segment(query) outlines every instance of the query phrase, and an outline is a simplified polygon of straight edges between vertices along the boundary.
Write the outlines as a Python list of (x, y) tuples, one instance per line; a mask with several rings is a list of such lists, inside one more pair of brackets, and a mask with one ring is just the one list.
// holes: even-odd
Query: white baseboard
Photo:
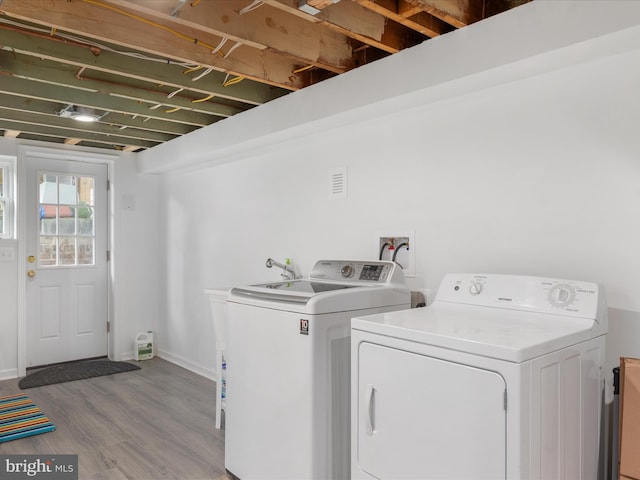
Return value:
[(217, 378), (217, 373), (215, 369), (204, 367), (174, 354), (158, 349), (157, 356), (161, 358), (177, 365), (215, 382)]
[(121, 352), (120, 357), (119, 359), (116, 360), (123, 361), (134, 360), (134, 355), (133, 351), (128, 351), (130, 352)]
[(15, 379), (13, 378), (18, 378), (18, 373), (17, 369), (7, 369), (5, 370), (0, 370), (0, 381), (4, 380)]

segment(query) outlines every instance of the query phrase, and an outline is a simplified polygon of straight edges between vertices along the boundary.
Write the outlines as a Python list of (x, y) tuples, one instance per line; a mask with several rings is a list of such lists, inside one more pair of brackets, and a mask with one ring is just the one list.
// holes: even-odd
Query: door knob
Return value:
[(27, 272), (27, 276), (30, 278), (34, 278), (36, 275), (36, 274), (35, 270), (28, 270)]

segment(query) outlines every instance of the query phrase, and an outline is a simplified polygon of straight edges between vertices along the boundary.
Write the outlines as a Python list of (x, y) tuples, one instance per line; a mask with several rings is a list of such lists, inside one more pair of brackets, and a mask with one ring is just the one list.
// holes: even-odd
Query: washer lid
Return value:
[(346, 289), (355, 287), (357, 285), (351, 285), (335, 283), (324, 283), (315, 281), (301, 280), (294, 281), (286, 281), (254, 285), (253, 287), (276, 290), (280, 292), (296, 292), (307, 293), (311, 295), (330, 291)]
[(228, 302), (260, 307), (309, 314), (321, 314), (390, 307), (410, 308), (410, 292), (405, 285), (402, 271), (395, 263), (386, 261), (320, 260), (314, 266), (308, 279), (275, 282), (232, 288), (228, 297)]
[(377, 333), (385, 336), (398, 338), (458, 351), (519, 363), (587, 340), (593, 337), (592, 330), (596, 322), (590, 319), (558, 316), (554, 315), (493, 308), (435, 302), (429, 307), (352, 318), (352, 329)]
[(295, 282), (315, 283), (315, 287), (300, 285), (293, 287), (301, 290), (307, 288), (318, 288), (324, 290), (313, 293), (294, 290), (290, 287), (286, 289), (276, 289), (263, 286), (253, 286), (234, 288), (230, 291), (228, 302), (306, 314), (318, 314), (353, 311), (394, 306), (401, 308), (410, 308), (410, 294), (408, 288), (399, 288), (387, 285), (374, 286), (368, 285), (324, 284), (320, 288), (316, 282), (308, 282), (303, 280)]

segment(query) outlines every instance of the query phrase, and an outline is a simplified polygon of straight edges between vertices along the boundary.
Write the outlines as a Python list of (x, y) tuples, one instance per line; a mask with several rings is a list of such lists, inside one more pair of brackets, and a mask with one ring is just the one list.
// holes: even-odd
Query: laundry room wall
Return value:
[(114, 343), (111, 349), (113, 358), (119, 360), (128, 360), (134, 358), (134, 340), (137, 333), (149, 331), (154, 331), (154, 341), (159, 337), (158, 328), (163, 305), (162, 283), (161, 279), (165, 270), (163, 233), (161, 229), (163, 212), (160, 207), (160, 177), (138, 174), (133, 154), (123, 154), (116, 166), (113, 190), (113, 217), (114, 221), (113, 244), (113, 276), (115, 280), (112, 286), (115, 323)]
[[(142, 166), (153, 157), (160, 165), (178, 162), (162, 174), (162, 205), (166, 248), (165, 313), (160, 322), (160, 354), (208, 377), (214, 377), (214, 333), (205, 289), (279, 279), (279, 271), (265, 269), (264, 260), (291, 258), (298, 272), (307, 274), (317, 259), (377, 259), (376, 234), (381, 231), (415, 231), (416, 277), (408, 280), (413, 288), (435, 290), (446, 272), (476, 272), (536, 275), (600, 282), (607, 290), (610, 309), (610, 329), (607, 364), (608, 372), (620, 355), (640, 356), (640, 300), (639, 216), (640, 212), (640, 140), (635, 130), (639, 120), (640, 30), (636, 27), (556, 50), (439, 86), (407, 94), (332, 117), (304, 131), (293, 129), (277, 138), (228, 155), (213, 155), (217, 127), (194, 136), (185, 136), (163, 153), (163, 148), (140, 158)], [(333, 97), (316, 95), (313, 89), (296, 93), (291, 102), (297, 111), (324, 107)], [(347, 198), (329, 200), (329, 170), (347, 167)], [(548, 24), (535, 23), (538, 31), (557, 31), (566, 28), (562, 18), (543, 16)], [(340, 88), (361, 91), (363, 77), (342, 75)], [(210, 155), (210, 162), (185, 163), (188, 168), (179, 168), (179, 151), (187, 158)], [(448, 49), (446, 36), (415, 48)], [(620, 1), (607, 20), (629, 15)], [(252, 112), (247, 112), (244, 123), (234, 123), (250, 135)], [(523, 7), (519, 22), (527, 23), (526, 8), (541, 8), (534, 2)], [(262, 111), (284, 115), (277, 105), (266, 105)], [(393, 63), (398, 83), (404, 76), (401, 64)], [(504, 34), (515, 40), (517, 35), (505, 25)]]

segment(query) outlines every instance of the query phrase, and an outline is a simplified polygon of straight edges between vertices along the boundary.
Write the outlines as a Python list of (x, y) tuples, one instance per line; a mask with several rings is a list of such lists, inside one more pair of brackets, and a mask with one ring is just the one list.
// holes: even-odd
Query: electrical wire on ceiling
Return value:
[(314, 65), (309, 65), (304, 67), (303, 67), (293, 70), (292, 73), (295, 74), (300, 73), (307, 70), (314, 68)]
[[(55, 32), (55, 36), (63, 39), (72, 41), (76, 43), (101, 49), (102, 50), (121, 55), (143, 60), (172, 65), (176, 65), (187, 68), (200, 67), (192, 63), (175, 61), (150, 56), (137, 52), (122, 51), (95, 41), (60, 32)], [(0, 23), (27, 30), (39, 33), (50, 34), (50, 30), (33, 26), (29, 26), (0, 16)]]
[(226, 55), (223, 54), (217, 50), (212, 46), (193, 37), (186, 35), (179, 31), (167, 26), (150, 20), (114, 6), (103, 3), (97, 0), (81, 0), (79, 1), (107, 9), (149, 25), (155, 28), (164, 30), (180, 38), (196, 45), (200, 45), (210, 50), (214, 50), (225, 59), (238, 45), (237, 44), (228, 51)]
[(213, 68), (206, 68), (205, 71), (196, 76), (191, 79), (192, 81), (196, 81), (199, 80), (213, 71)]
[(199, 65), (198, 66), (192, 67), (185, 70), (181, 73), (186, 74), (191, 73), (201, 69), (204, 68), (203, 66)]
[(173, 17), (177, 16), (178, 11), (185, 5), (185, 0), (178, 0), (178, 4), (173, 8), (170, 14)]
[(183, 91), (184, 89), (185, 88), (180, 88), (172, 92), (167, 95), (167, 98), (171, 98), (175, 96), (177, 94)]
[[(60, 38), (96, 48), (113, 53), (142, 60), (160, 63), (180, 66), (184, 68), (183, 74), (193, 73), (193, 72), (204, 69), (204, 71), (190, 80), (197, 81), (212, 72), (213, 68), (206, 68), (201, 65), (197, 65), (187, 62), (181, 62), (153, 57), (136, 52), (124, 51), (119, 50), (95, 41), (56, 31), (55, 27), (51, 30), (34, 26), (29, 26), (6, 18), (0, 17), (0, 23), (22, 29), (26, 29), (34, 32), (54, 35)], [(227, 82), (229, 75), (228, 73), (222, 85), (227, 86), (241, 81), (245, 77), (237, 77)], [(204, 99), (198, 100), (194, 102), (210, 100), (215, 95), (212, 94)], [(151, 108), (158, 108), (163, 105), (159, 104)], [(80, 75), (84, 68), (77, 74)], [(237, 45), (231, 48), (233, 49), (237, 48)]]
[(207, 101), (211, 99), (216, 95), (213, 94), (211, 94), (206, 97), (199, 99), (197, 99), (191, 100), (191, 103), (199, 103)]
[(229, 39), (226, 37), (222, 37), (221, 41), (220, 42), (211, 52), (211, 54), (215, 54), (218, 53), (227, 41)]
[(237, 76), (231, 79), (229, 79), (230, 74), (228, 72), (223, 83), (223, 87), (227, 87), (238, 83), (242, 81), (246, 77), (241, 76)]
[(238, 41), (227, 51), (227, 53), (222, 57), (226, 59), (232, 52), (240, 46), (242, 45), (242, 42)]
[(264, 4), (264, 2), (260, 0), (255, 0), (255, 1), (246, 7), (245, 7), (238, 12), (239, 15), (242, 15), (258, 8)]

